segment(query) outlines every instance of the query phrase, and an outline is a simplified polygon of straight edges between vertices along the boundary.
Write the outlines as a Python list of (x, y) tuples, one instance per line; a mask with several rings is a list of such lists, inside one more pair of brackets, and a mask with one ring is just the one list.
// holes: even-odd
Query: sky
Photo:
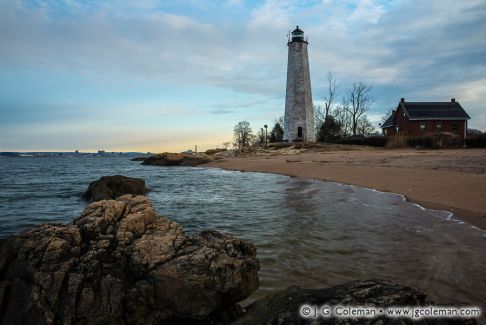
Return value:
[(368, 115), (377, 127), (385, 111), (396, 106), (402, 96), (408, 101), (448, 101), (455, 97), (472, 117), (468, 126), (486, 131), (486, 1), (428, 0), (419, 1), (383, 0), (260, 1), (240, 0), (220, 1), (198, 0), (160, 1), (150, 0), (84, 1), (64, 0), (42, 1), (0, 0), (0, 151), (144, 151), (157, 152), (186, 150), (198, 145), (199, 150), (213, 148), (231, 140), (234, 126), (238, 121), (247, 120), (256, 131), (265, 124), (272, 125), (284, 112), (287, 56), (287, 33), (298, 25), (309, 39), (309, 55), (313, 100), (317, 104), (323, 100), (327, 71), (332, 71), (342, 91), (358, 80), (373, 85), (374, 103)]

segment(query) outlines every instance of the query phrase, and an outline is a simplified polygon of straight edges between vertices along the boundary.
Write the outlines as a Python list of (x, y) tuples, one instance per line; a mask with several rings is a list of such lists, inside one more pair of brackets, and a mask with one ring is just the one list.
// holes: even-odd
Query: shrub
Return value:
[(385, 136), (371, 136), (365, 138), (365, 144), (369, 146), (376, 147), (385, 147), (387, 142), (387, 140)]
[(214, 154), (222, 152), (227, 151), (227, 149), (219, 148), (215, 149), (209, 149), (204, 152), (207, 155), (214, 155)]
[(486, 134), (479, 134), (475, 135), (468, 135), (466, 139), (466, 145), (467, 147), (482, 148), (486, 148)]
[(270, 143), (268, 146), (269, 149), (279, 149), (291, 147), (294, 144), (288, 142), (280, 142)]
[(408, 137), (407, 137), (403, 135), (393, 135), (389, 137), (388, 137), (385, 148), (404, 148), (408, 146)]
[(270, 142), (280, 142), (284, 139), (283, 138), (284, 131), (281, 125), (277, 122), (273, 128), (270, 134)]
[(334, 142), (339, 139), (342, 127), (340, 123), (336, 121), (334, 117), (330, 116), (328, 116), (322, 124), (320, 128), (317, 136), (317, 140), (321, 142)]
[(340, 144), (360, 145), (364, 145), (365, 138), (363, 137), (365, 136), (352, 136), (343, 139), (339, 141), (336, 142)]
[(434, 147), (434, 141), (433, 137), (429, 136), (419, 136), (415, 137), (412, 137), (408, 138), (408, 145), (412, 147), (432, 148)]
[(375, 147), (385, 147), (385, 146), (387, 142), (387, 138), (383, 136), (374, 136), (366, 137), (360, 136), (356, 136), (354, 137), (350, 137), (346, 139), (340, 141), (337, 143), (346, 144), (359, 145), (363, 145)]

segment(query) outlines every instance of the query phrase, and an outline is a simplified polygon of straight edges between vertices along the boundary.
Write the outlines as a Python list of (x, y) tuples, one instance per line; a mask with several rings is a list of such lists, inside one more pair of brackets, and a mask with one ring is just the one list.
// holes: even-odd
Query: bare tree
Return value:
[(337, 95), (337, 91), (340, 86), (335, 79), (333, 74), (330, 70), (327, 74), (327, 83), (325, 93), (323, 97), (324, 101), (324, 106), (318, 105), (314, 107), (314, 112), (316, 123), (316, 127), (320, 127), (321, 124), (325, 122), (326, 119), (329, 115), (333, 107), (333, 104), (335, 100)]
[(332, 109), (333, 103), (336, 97), (338, 88), (339, 88), (339, 85), (334, 78), (333, 74), (330, 70), (327, 75), (327, 91), (325, 96), (324, 97), (324, 106), (325, 112), (324, 119), (328, 117), (329, 115), (330, 110)]
[(352, 134), (353, 136), (357, 135), (359, 121), (360, 117), (364, 114), (370, 109), (371, 105), (375, 100), (371, 94), (372, 86), (368, 85), (363, 81), (353, 83), (353, 87), (346, 91), (345, 95), (343, 98), (343, 107), (349, 114), (351, 118), (352, 128)]
[(371, 133), (375, 131), (375, 128), (369, 119), (367, 115), (363, 115), (359, 118), (358, 123), (358, 128), (357, 126), (358, 131), (358, 134), (362, 135), (366, 135)]
[(321, 126), (324, 122), (325, 111), (323, 106), (314, 104), (313, 106), (314, 114), (314, 126), (316, 130), (319, 130)]
[(340, 126), (339, 135), (341, 137), (346, 137), (350, 135), (352, 130), (351, 119), (350, 115), (344, 106), (337, 106), (336, 108), (332, 110), (330, 114), (334, 119)]
[(467, 134), (470, 135), (480, 135), (484, 133), (481, 130), (473, 128), (468, 128), (467, 130)]
[(383, 124), (392, 114), (394, 110), (394, 108), (388, 108), (385, 112), (383, 116), (381, 118), (381, 123)]
[(250, 123), (246, 121), (240, 121), (234, 128), (234, 139), (235, 147), (239, 150), (249, 145), (253, 137), (252, 128), (251, 130)]

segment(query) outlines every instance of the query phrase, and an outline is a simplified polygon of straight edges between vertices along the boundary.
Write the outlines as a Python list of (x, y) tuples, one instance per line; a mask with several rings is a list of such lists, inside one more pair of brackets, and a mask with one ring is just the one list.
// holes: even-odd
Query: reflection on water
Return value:
[(405, 202), (401, 196), (344, 185), (289, 179), (284, 189), (281, 203), (284, 212), (279, 216), (281, 227), (270, 241), (261, 242), (257, 239), (262, 267), (261, 275), (262, 286), (256, 296), (260, 296), (290, 283), (311, 287), (324, 287), (352, 280), (374, 277), (398, 281), (430, 292), (431, 298), (445, 302), (456, 301), (473, 301), (484, 306), (486, 302), (486, 284), (484, 275), (486, 251), (485, 233), (470, 226), (448, 219), (449, 213), (422, 209), (416, 205)]
[(422, 209), (418, 206), (404, 201), (402, 196), (339, 184), (297, 179), (278, 175), (232, 172), (213, 169), (172, 167), (168, 168), (142, 166), (123, 158), (77, 158), (0, 158), (0, 235), (16, 232), (28, 226), (43, 222), (67, 222), (78, 216), (86, 204), (78, 198), (90, 182), (104, 175), (121, 174), (145, 179), (151, 191), (149, 196), (158, 212), (179, 222), (188, 231), (194, 232), (209, 228), (233, 233), (256, 244), (261, 265), (260, 278), (262, 284), (252, 299), (293, 284), (311, 287), (324, 287), (351, 280), (375, 277), (396, 281), (419, 288), (429, 293), (431, 299), (443, 302), (468, 301), (486, 307), (486, 286), (484, 274), (486, 267), (486, 233), (451, 217), (449, 213)]

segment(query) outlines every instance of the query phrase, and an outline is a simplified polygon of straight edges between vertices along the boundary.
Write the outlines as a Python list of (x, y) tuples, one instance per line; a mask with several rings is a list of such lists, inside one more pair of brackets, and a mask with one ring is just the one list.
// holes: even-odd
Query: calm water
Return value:
[(486, 232), (454, 219), (449, 213), (424, 209), (404, 201), (401, 196), (346, 185), (291, 178), (272, 174), (245, 173), (199, 168), (142, 166), (125, 158), (28, 157), (16, 158), (0, 157), (0, 237), (42, 222), (69, 222), (78, 216), (87, 205), (79, 198), (89, 183), (101, 176), (119, 174), (143, 178), (151, 190), (149, 196), (159, 214), (167, 216), (182, 224), (187, 231), (194, 232), (209, 228), (233, 233), (256, 244), (261, 264), (261, 288), (253, 295), (253, 299), (291, 284), (313, 287), (324, 287), (350, 280), (374, 277), (393, 280), (422, 289), (430, 294), (431, 298), (442, 302), (469, 301), (486, 308)]

